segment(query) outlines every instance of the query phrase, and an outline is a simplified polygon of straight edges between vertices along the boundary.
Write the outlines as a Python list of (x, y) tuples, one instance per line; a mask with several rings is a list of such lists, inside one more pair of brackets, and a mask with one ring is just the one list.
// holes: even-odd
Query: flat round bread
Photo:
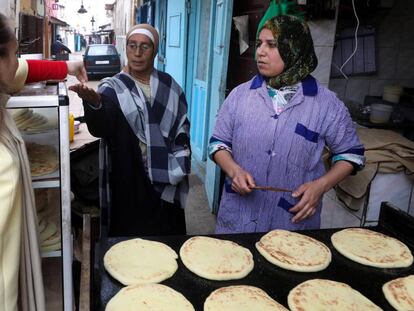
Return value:
[(395, 279), (388, 282), (383, 285), (382, 289), (385, 296), (388, 302), (398, 311), (405, 311), (414, 310), (414, 275), (408, 275), (410, 276)]
[(201, 277), (212, 280), (224, 280), (239, 279), (244, 277), (254, 268), (254, 263), (252, 253), (247, 249), (231, 241), (201, 236), (196, 236), (187, 240), (182, 246), (180, 250), (180, 257), (185, 266), (191, 271)]
[(38, 220), (38, 228), (39, 234), (43, 232), (45, 229), (47, 225), (47, 221), (44, 219), (40, 219), (42, 220)]
[(56, 243), (51, 245), (45, 246), (42, 245), (41, 248), (41, 252), (48, 252), (57, 251), (61, 249), (61, 243), (59, 242)]
[(157, 283), (169, 278), (176, 272), (178, 265), (176, 260), (178, 256), (175, 251), (163, 243), (159, 242), (146, 240), (138, 238), (120, 242), (114, 245), (107, 251), (104, 257), (104, 266), (110, 275), (125, 285), (148, 283)]
[(27, 108), (24, 108), (20, 109), (11, 109), (11, 113), (14, 120), (16, 124), (20, 123), (30, 118), (33, 114), (33, 110)]
[(56, 150), (52, 146), (33, 143), (26, 143), (26, 147), (29, 159), (31, 171), (32, 176), (36, 177), (52, 173), (59, 168), (59, 164), (58, 157)]
[(230, 286), (217, 289), (209, 295), (204, 304), (204, 311), (249, 311), (253, 310), (268, 311), (289, 311), (287, 309), (273, 299), (265, 292), (261, 289), (256, 287), (240, 285), (241, 286)]
[(180, 293), (169, 287), (159, 284), (138, 284), (125, 287), (118, 292), (108, 303), (104, 311), (153, 311), (157, 310), (180, 311), (193, 311), (195, 310), (191, 303)]
[(41, 242), (41, 247), (45, 247), (47, 246), (54, 245), (61, 242), (61, 235), (59, 231), (58, 230), (55, 234), (46, 239)]
[(378, 311), (383, 310), (360, 293), (344, 283), (322, 279), (314, 279), (303, 282), (291, 290), (288, 296), (288, 304), (291, 311), (345, 311)]
[(54, 223), (50, 222), (48, 223), (47, 223), (46, 227), (40, 234), (40, 241), (42, 242), (48, 239), (54, 235), (55, 235), (57, 231), (57, 227)]
[(328, 247), (323, 243), (308, 236), (301, 234), (284, 230), (273, 230), (265, 235), (256, 243), (256, 247), (260, 254), (273, 264), (288, 270), (291, 270), (301, 272), (313, 272), (325, 269), (331, 261), (331, 253)]
[(337, 232), (332, 235), (331, 238), (332, 243), (336, 250), (344, 256), (354, 261), (364, 265), (382, 268), (397, 268), (410, 266), (413, 262), (413, 257), (408, 247), (397, 239), (385, 235), (371, 230), (360, 228), (349, 228)]
[(21, 108), (17, 109), (10, 109), (10, 112), (14, 120), (20, 120), (18, 119), (28, 114), (30, 110), (27, 108)]

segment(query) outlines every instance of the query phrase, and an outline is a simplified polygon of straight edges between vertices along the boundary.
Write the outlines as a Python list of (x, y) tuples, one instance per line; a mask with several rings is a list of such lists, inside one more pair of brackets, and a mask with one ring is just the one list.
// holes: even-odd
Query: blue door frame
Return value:
[(211, 62), (210, 62), (212, 42), (212, 24), (211, 3), (214, 1), (208, 0), (201, 1), (199, 0), (193, 0), (191, 3), (192, 14), (190, 16), (191, 23), (189, 29), (189, 36), (190, 40), (194, 39), (189, 47), (193, 52), (188, 59), (189, 68), (188, 75), (190, 78), (187, 90), (187, 95), (190, 101), (189, 117), (192, 125), (190, 134), (193, 158), (201, 167), (205, 167), (207, 151), (210, 94), (209, 89), (211, 81)]
[(164, 63), (165, 65), (165, 71), (169, 73), (184, 90), (186, 89), (186, 76), (187, 64), (186, 60), (187, 56), (187, 31), (188, 27), (187, 4), (187, 0), (177, 0), (173, 1), (167, 1), (166, 30), (166, 55)]
[(155, 9), (155, 26), (159, 33), (159, 44), (158, 53), (156, 59), (156, 63), (155, 67), (161, 71), (165, 71), (165, 66), (166, 44), (166, 24), (167, 4), (167, 0), (156, 0)]
[[(233, 0), (214, 0), (213, 11), (213, 26), (214, 24), (212, 43), (212, 56), (210, 60), (212, 64), (211, 83), (209, 91), (210, 95), (210, 105), (209, 110), (208, 137), (210, 137), (214, 128), (217, 113), (224, 100), (226, 87), (227, 71), (230, 43), (231, 26), (233, 6)], [(214, 162), (207, 158), (206, 168), (205, 187), (210, 209), (214, 212), (218, 212), (219, 199), (220, 169)]]

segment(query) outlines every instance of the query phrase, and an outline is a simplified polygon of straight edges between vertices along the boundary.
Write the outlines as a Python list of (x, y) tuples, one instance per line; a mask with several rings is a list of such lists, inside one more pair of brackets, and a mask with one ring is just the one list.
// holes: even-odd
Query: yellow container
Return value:
[(72, 142), (73, 142), (74, 138), (74, 116), (71, 112), (69, 115), (69, 141)]

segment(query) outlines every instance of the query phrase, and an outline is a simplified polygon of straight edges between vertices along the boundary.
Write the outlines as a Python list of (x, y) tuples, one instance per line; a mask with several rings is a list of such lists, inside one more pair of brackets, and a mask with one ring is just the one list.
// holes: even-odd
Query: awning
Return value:
[(67, 23), (59, 19), (52, 16), (50, 16), (50, 20), (49, 21), (50, 23), (62, 26), (70, 26)]

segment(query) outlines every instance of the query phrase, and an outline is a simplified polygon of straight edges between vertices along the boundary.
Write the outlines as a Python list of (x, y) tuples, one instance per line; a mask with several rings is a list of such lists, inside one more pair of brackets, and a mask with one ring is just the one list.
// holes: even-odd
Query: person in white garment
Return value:
[(86, 81), (87, 77), (82, 62), (24, 61), (19, 61), (16, 56), (18, 47), (13, 28), (9, 24), (7, 17), (0, 13), (0, 311), (46, 311), (42, 277), (37, 218), (31, 180), (30, 168), (24, 142), (11, 116), (5, 108), (10, 94), (21, 88), (26, 81), (34, 82), (39, 79), (61, 79), (68, 74), (74, 74), (82, 81)]

